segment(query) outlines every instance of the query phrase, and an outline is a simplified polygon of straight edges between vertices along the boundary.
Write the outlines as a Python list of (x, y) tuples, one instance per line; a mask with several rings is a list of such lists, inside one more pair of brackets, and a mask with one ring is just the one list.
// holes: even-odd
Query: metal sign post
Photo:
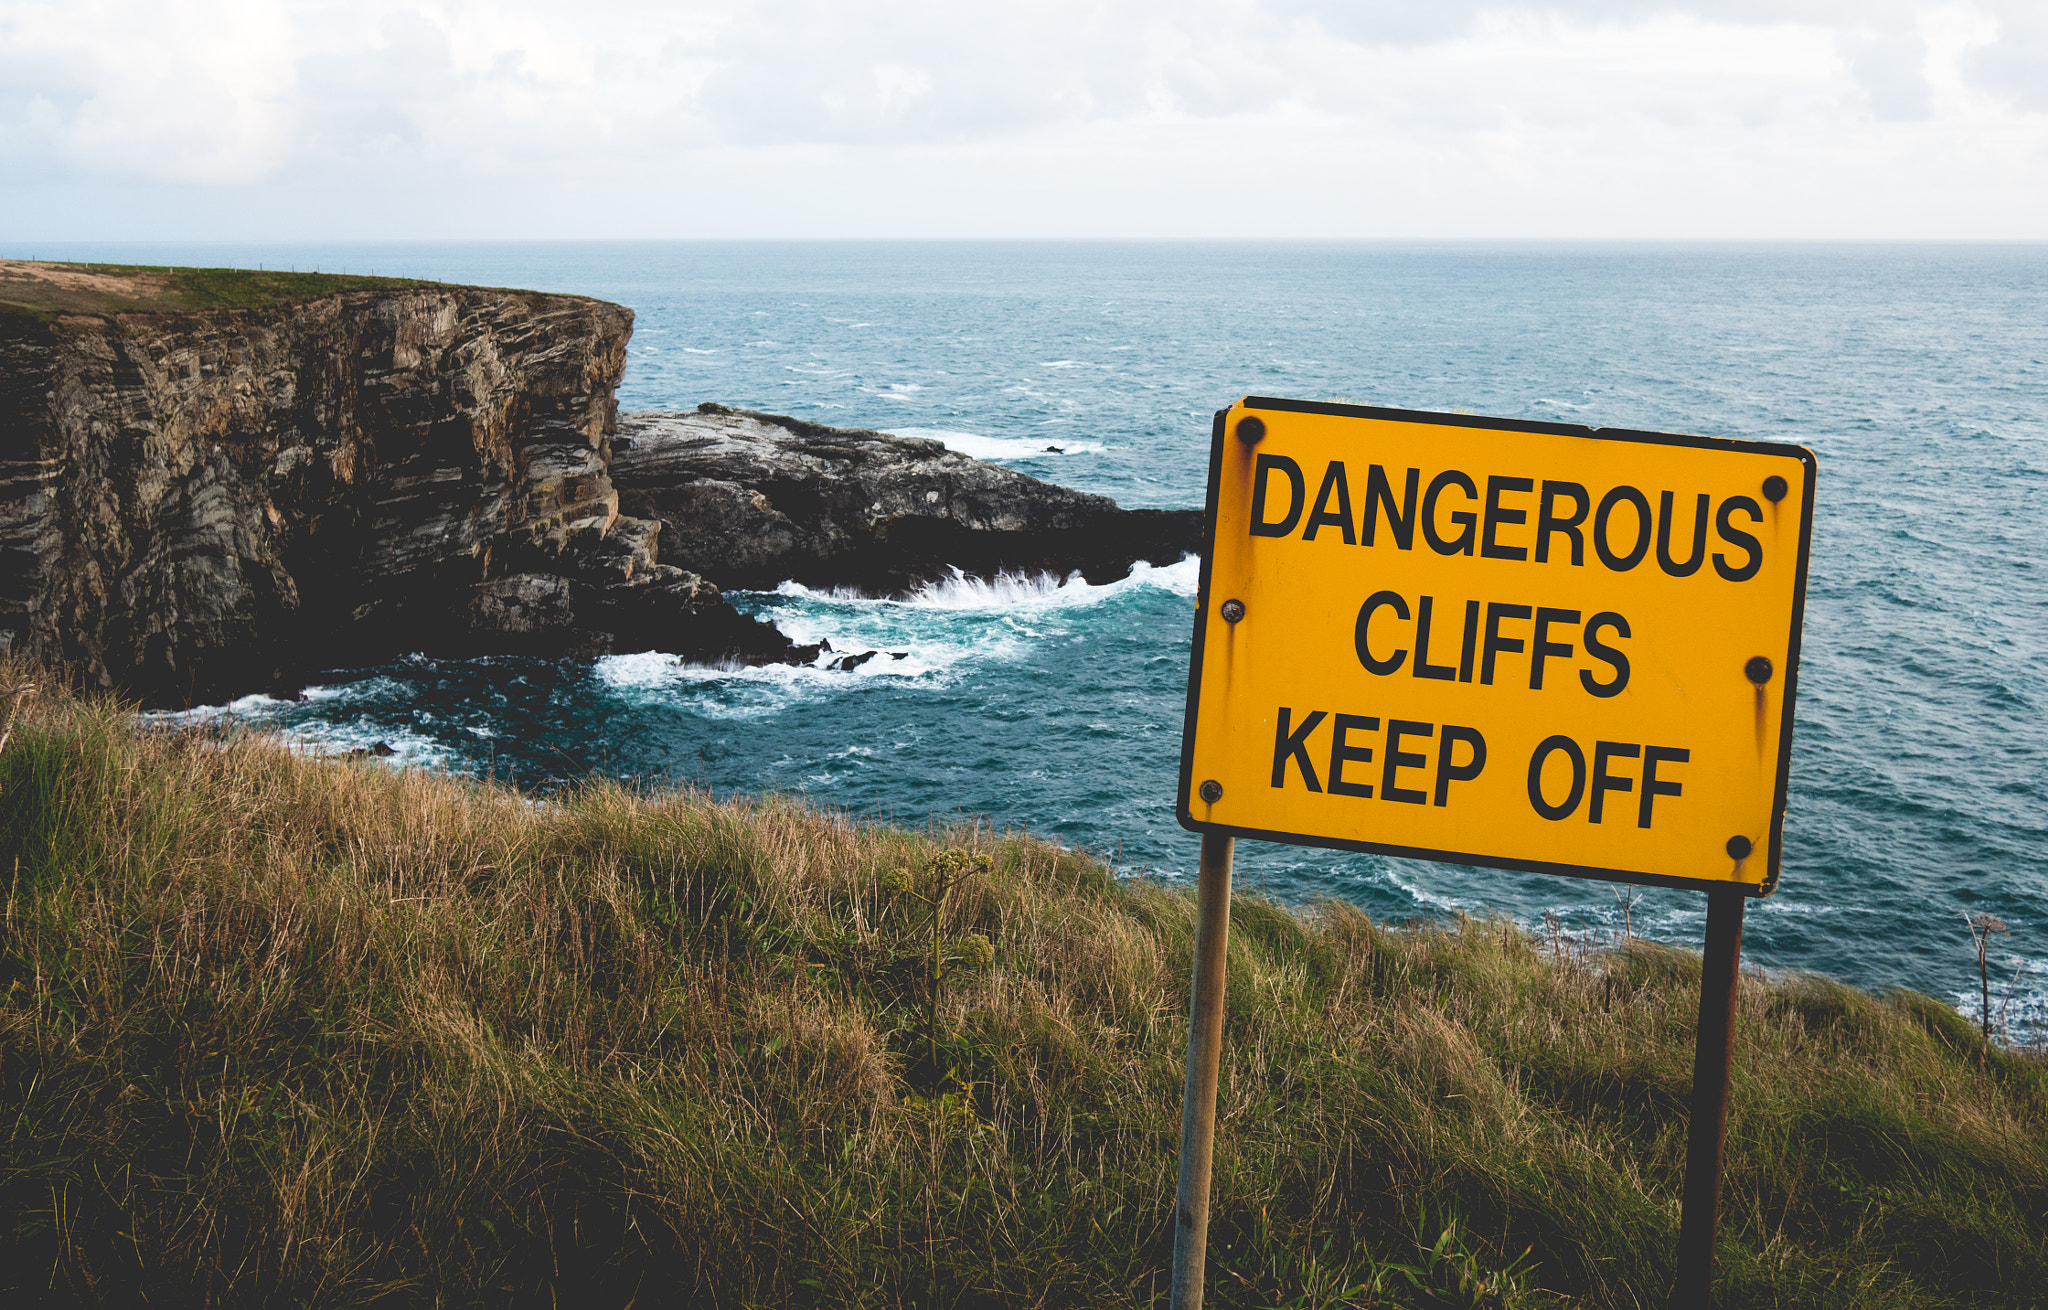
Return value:
[(1202, 839), (1184, 1102), (1171, 1295), (1172, 1310), (1199, 1310), (1203, 1302), (1206, 1241), (1222, 1037), (1234, 838), (1205, 834)]
[(1741, 939), (1746, 900), (1738, 891), (1709, 892), (1696, 1043), (1694, 1078), (1676, 1271), (1672, 1300), (1673, 1310), (1707, 1310), (1710, 1304), (1734, 1037), (1734, 1019), (1738, 996)]
[(1175, 1308), (1199, 1306), (1220, 1039), (1230, 853), (1233, 837), (1705, 891), (1710, 905), (1678, 1272), (1680, 1304), (1705, 1306), (1712, 1266), (1743, 903), (1778, 886), (1817, 464), (1811, 451), (1792, 445), (1251, 397), (1216, 415), (1210, 453), (1206, 532), (1177, 798), (1180, 824), (1204, 835), (1199, 935), (1190, 1034), (1173, 1294)]

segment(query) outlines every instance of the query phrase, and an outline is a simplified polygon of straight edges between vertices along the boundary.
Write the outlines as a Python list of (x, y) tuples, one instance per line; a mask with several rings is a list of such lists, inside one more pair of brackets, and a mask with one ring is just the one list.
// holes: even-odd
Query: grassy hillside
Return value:
[(222, 269), (0, 260), (0, 317), (51, 319), (61, 315), (107, 316), (125, 313), (170, 313), (267, 308), (300, 303), (343, 292), (392, 290), (433, 284), (398, 278), (271, 270)]
[[(46, 693), (26, 702), (0, 764), (0, 1303), (53, 1303), (995, 1306), (1164, 1304), (1193, 907), (1184, 891), (1115, 881), (1087, 856), (981, 826), (906, 833), (801, 806), (590, 786), (540, 801), (494, 785), (299, 758), (255, 737), (137, 730), (119, 706)], [(1676, 1224), (1698, 961), (1663, 947), (1561, 954), (1502, 922), (1392, 929), (1336, 903), (1305, 916), (1245, 897), (1235, 907), (1209, 1296), (1215, 1306), (1662, 1304)], [(1724, 1306), (2033, 1306), (2048, 1283), (2048, 1077), (1925, 996), (1870, 997), (1818, 978), (1743, 981), (1721, 1258)], [(955, 848), (967, 877), (946, 900), (938, 1033), (926, 1032), (933, 872)]]

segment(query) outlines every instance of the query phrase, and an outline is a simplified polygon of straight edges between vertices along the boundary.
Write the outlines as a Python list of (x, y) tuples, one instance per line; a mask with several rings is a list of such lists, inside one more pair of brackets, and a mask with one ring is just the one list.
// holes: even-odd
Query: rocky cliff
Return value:
[(1138, 559), (1167, 564), (1199, 549), (1202, 523), (1196, 511), (1122, 510), (1110, 499), (1064, 488), (950, 450), (937, 441), (821, 426), (797, 419), (705, 404), (696, 411), (621, 414), (611, 468), (623, 512), (660, 525), (663, 546), (719, 587), (766, 588), (790, 578), (812, 585), (848, 585), (882, 595), (941, 576), (951, 567), (986, 577), (1002, 571), (1080, 573), (1095, 583), (1122, 577)]
[(656, 647), (707, 658), (776, 659), (789, 648), (774, 630), (735, 614), (700, 576), (659, 561), (659, 525), (621, 515), (607, 468), (631, 311), (584, 298), (358, 279), (316, 279), (0, 264), (0, 640), (158, 704), (205, 700), (289, 682), (303, 670), (417, 650), (564, 652)]
[(1137, 558), (1168, 563), (1199, 547), (1198, 513), (1132, 510), (952, 452), (939, 444), (705, 405), (695, 412), (617, 415), (614, 394), (624, 368), (632, 311), (581, 297), (361, 278), (214, 270), (0, 263), (0, 644), (162, 706), (290, 687), (311, 671), (412, 653), (568, 655), (655, 648), (695, 660), (806, 660), (818, 653), (731, 609), (719, 588), (771, 587), (787, 578), (888, 592), (958, 569), (1080, 572), (1097, 581), (1122, 575)]

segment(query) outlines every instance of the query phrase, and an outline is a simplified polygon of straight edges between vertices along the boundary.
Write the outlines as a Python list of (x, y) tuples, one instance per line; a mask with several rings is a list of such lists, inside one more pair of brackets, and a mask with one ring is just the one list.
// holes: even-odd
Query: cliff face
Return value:
[(415, 650), (564, 652), (623, 646), (770, 659), (788, 646), (770, 629), (735, 615), (698, 576), (658, 562), (660, 525), (622, 517), (607, 469), (631, 311), (572, 296), (415, 285), (332, 294), (261, 309), (0, 314), (0, 640), (160, 704), (206, 700), (290, 681), (299, 671)]
[(888, 592), (958, 569), (1083, 572), (1094, 582), (1121, 576), (1138, 558), (1168, 563), (1199, 547), (1199, 513), (1130, 510), (917, 440), (705, 405), (695, 413), (616, 414), (632, 311), (588, 298), (377, 280), (219, 270), (107, 269), (0, 261), (0, 648), (70, 665), (86, 680), (168, 706), (290, 686), (312, 671), (413, 653), (570, 655), (653, 648), (696, 660), (804, 660), (817, 655), (722, 601), (719, 587), (768, 588), (788, 578)]
[(1001, 571), (1081, 573), (1094, 583), (1123, 577), (1137, 559), (1167, 564), (1201, 548), (1202, 516), (1198, 511), (1122, 510), (1110, 499), (1048, 484), (1010, 469), (953, 452), (937, 441), (818, 426), (801, 420), (707, 404), (694, 413), (628, 413), (620, 417), (611, 469), (624, 512), (660, 524), (663, 544), (717, 586), (765, 589), (786, 579), (886, 593), (940, 576), (950, 567), (985, 576)]

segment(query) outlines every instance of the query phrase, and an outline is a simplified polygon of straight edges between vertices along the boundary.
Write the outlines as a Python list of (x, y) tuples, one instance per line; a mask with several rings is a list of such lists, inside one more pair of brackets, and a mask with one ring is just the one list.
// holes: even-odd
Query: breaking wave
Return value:
[(1003, 438), (945, 429), (905, 427), (892, 430), (892, 435), (938, 440), (949, 449), (973, 458), (996, 461), (1014, 461), (1059, 458), (1065, 456), (1103, 453), (1105, 448), (1100, 441), (1065, 439), (1053, 434), (1042, 438)]

